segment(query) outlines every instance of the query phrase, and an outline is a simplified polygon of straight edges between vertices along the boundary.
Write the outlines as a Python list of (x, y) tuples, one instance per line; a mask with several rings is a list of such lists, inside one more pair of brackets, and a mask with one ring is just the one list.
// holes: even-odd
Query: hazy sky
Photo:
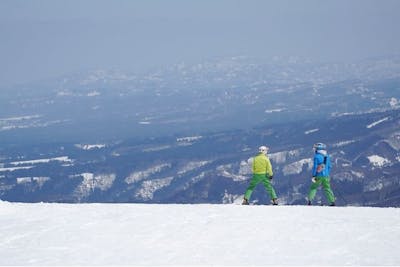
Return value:
[(116, 0), (103, 1), (99, 0), (0, 0), (0, 86), (48, 78), (77, 71), (91, 69), (119, 69), (129, 71), (136, 71), (158, 65), (171, 64), (184, 61), (198, 62), (215, 57), (246, 55), (255, 57), (286, 56), (296, 56), (309, 57), (315, 60), (330, 61), (356, 60), (376, 56), (400, 53), (400, 0), (303, 0), (284, 1), (252, 0), (132, 0), (128, 1)]

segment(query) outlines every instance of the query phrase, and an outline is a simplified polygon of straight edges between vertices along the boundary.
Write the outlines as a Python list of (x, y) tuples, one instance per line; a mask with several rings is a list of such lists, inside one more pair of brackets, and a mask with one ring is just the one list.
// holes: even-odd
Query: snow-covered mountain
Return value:
[[(124, 140), (112, 143), (84, 144), (58, 143), (43, 145), (10, 144), (2, 148), (2, 155), (9, 155), (1, 159), (0, 172), (0, 198), (15, 201), (112, 202), (187, 203), (231, 203), (241, 198), (251, 175), (250, 160), (260, 143), (271, 146), (270, 156), (275, 174), (274, 182), (280, 199), (281, 204), (304, 204), (310, 181), (310, 174), (313, 142), (320, 141), (327, 143), (333, 160), (332, 182), (338, 205), (400, 206), (400, 182), (399, 178), (400, 160), (400, 115), (396, 110), (389, 111), (336, 117), (326, 120), (293, 122), (244, 130), (218, 132), (201, 135)], [(261, 185), (255, 192), (252, 200), (263, 203), (269, 202)], [(323, 196), (318, 194), (317, 201), (325, 202)]]
[(284, 206), (199, 205), (153, 205), (131, 204), (27, 204), (0, 202), (0, 265), (37, 266), (111, 266), (127, 265), (134, 266), (315, 266), (398, 266), (400, 262), (399, 246), (400, 232), (400, 210), (395, 208), (326, 207)]
[[(192, 65), (182, 64), (139, 75), (100, 71), (71, 76), (52, 82), (2, 90), (0, 118), (0, 198), (4, 200), (34, 202), (39, 201), (66, 202), (231, 203), (242, 196), (250, 175), (248, 161), (261, 143), (271, 146), (271, 157), (276, 175), (275, 183), (282, 204), (303, 204), (309, 184), (311, 149), (312, 144), (319, 141), (326, 142), (334, 159), (333, 184), (340, 205), (400, 206), (399, 100), (400, 94), (399, 59), (394, 58), (378, 59), (347, 65), (328, 64), (320, 65), (294, 58), (289, 60), (275, 59), (269, 62), (258, 62), (245, 58), (234, 58)], [(260, 187), (254, 194), (254, 201), (264, 203), (269, 201)], [(316, 201), (324, 202), (319, 194)]]

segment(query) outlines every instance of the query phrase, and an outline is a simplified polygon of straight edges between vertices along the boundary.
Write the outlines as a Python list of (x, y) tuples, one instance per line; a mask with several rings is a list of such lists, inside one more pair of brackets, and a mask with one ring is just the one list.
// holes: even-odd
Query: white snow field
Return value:
[(341, 207), (301, 206), (263, 206), (219, 205), (203, 204), (199, 205), (117, 204), (29, 204), (0, 202), (0, 265), (34, 265), (38, 266), (75, 265), (103, 265), (192, 266), (196, 265), (209, 266), (310, 265), (400, 265), (400, 209), (396, 208)]

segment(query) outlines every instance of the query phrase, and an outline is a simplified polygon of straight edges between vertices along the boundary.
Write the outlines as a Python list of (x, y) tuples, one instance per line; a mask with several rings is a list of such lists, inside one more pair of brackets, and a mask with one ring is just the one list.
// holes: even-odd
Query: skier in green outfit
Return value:
[(273, 179), (273, 173), (271, 164), (269, 158), (267, 157), (267, 153), (269, 148), (265, 146), (259, 147), (259, 151), (258, 155), (253, 158), (252, 168), (253, 174), (250, 184), (247, 189), (245, 193), (242, 205), (249, 205), (249, 200), (254, 189), (261, 181), (264, 186), (270, 197), (271, 201), (273, 205), (278, 205), (277, 198), (275, 191), (270, 181)]
[(308, 196), (308, 205), (311, 205), (314, 198), (316, 194), (317, 189), (322, 185), (325, 195), (328, 201), (330, 206), (335, 206), (335, 197), (331, 188), (330, 183), (330, 172), (331, 166), (330, 157), (327, 152), (325, 144), (321, 143), (316, 143), (313, 147), (315, 153), (313, 161), (312, 178), (312, 182)]

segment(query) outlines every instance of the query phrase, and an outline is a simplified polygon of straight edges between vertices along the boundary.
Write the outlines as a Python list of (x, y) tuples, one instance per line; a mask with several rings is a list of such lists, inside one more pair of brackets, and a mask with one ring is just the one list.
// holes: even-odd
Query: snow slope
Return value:
[(400, 209), (390, 208), (279, 206), (201, 205), (99, 204), (27, 204), (0, 202), (0, 265), (178, 265), (182, 266), (195, 265), (355, 265), (400, 265)]

